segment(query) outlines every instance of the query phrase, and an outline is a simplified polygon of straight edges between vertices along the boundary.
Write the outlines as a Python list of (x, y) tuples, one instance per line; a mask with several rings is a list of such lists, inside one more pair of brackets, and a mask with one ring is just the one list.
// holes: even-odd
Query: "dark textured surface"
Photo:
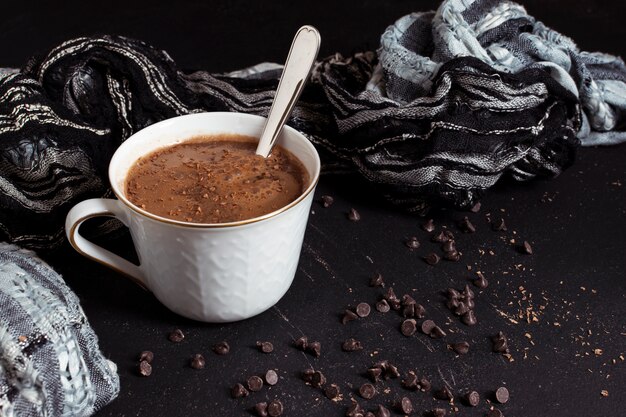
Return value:
[[(105, 354), (119, 365), (122, 394), (98, 416), (244, 416), (256, 402), (281, 398), (288, 415), (341, 416), (365, 379), (363, 373), (374, 361), (388, 359), (404, 373), (411, 369), (428, 376), (437, 390), (446, 381), (457, 395), (473, 389), (488, 399), (499, 386), (507, 386), (512, 398), (500, 408), (506, 416), (621, 416), (626, 383), (625, 362), (618, 357), (626, 353), (626, 185), (625, 146), (611, 148), (581, 149), (575, 166), (555, 180), (524, 185), (502, 184), (484, 198), (481, 213), (434, 212), (436, 225), (446, 224), (458, 235), (457, 246), (464, 253), (460, 262), (428, 266), (420, 257), (440, 249), (428, 241), (428, 234), (418, 227), (424, 220), (379, 204), (371, 190), (345, 179), (323, 177), (316, 195), (332, 194), (336, 203), (327, 209), (314, 202), (298, 273), (291, 289), (275, 308), (253, 319), (223, 326), (190, 322), (169, 312), (149, 294), (120, 277), (66, 249), (48, 257), (80, 297)], [(4, 65), (20, 66), (33, 51), (42, 51), (69, 37), (97, 32), (115, 32), (137, 37), (169, 51), (182, 67), (227, 70), (262, 61), (283, 61), (294, 29), (306, 22), (319, 27), (324, 41), (322, 54), (353, 51), (377, 45), (379, 35), (386, 26), (406, 12), (434, 7), (436, 2), (383, 1), (294, 3), (281, 1), (254, 5), (237, 2), (187, 2), (187, 6), (140, 2), (112, 2), (98, 9), (85, 2), (73, 9), (49, 5), (38, 10), (23, 3), (21, 10), (1, 16), (0, 52)], [(623, 43), (626, 31), (622, 23), (626, 6), (621, 2), (527, 1), (528, 10), (550, 26), (576, 39), (582, 48), (626, 55)], [(402, 318), (393, 311), (384, 315), (374, 310), (369, 317), (341, 325), (341, 311), (362, 301), (375, 302), (382, 291), (367, 286), (370, 277), (379, 271), (401, 296), (408, 291), (449, 335), (437, 341), (420, 334), (406, 339), (398, 330)], [(482, 292), (475, 288), (478, 325), (468, 328), (447, 310), (440, 291), (451, 285), (460, 289), (472, 275), (466, 265), (484, 272), (491, 285)], [(275, 367), (282, 378), (276, 386), (237, 400), (228, 398), (231, 385)], [(340, 384), (345, 400), (337, 405), (298, 379), (298, 373), (311, 365), (323, 371), (330, 383)], [(447, 404), (427, 394), (403, 391), (397, 379), (379, 385), (390, 388), (390, 394), (380, 394), (366, 404), (390, 403), (397, 395), (409, 395), (419, 412)], [(295, 350), (289, 343), (303, 334), (322, 343), (322, 356), (318, 359)], [(507, 334), (514, 362), (492, 353), (489, 337), (501, 330)], [(154, 351), (153, 374), (148, 379), (136, 375), (136, 358), (145, 348)], [(516, 325), (497, 312), (514, 316), (521, 309), (532, 308), (539, 322), (529, 324), (518, 318)], [(474, 234), (460, 234), (454, 223), (467, 214), (479, 230)], [(471, 352), (459, 358), (446, 348), (447, 343), (469, 340)], [(341, 342), (352, 336), (364, 343), (363, 351), (341, 352)], [(535, 253), (531, 256), (519, 254), (509, 240), (530, 241)], [(189, 359), (194, 353), (203, 353), (208, 363), (203, 371), (189, 368)], [(505, 218), (508, 232), (493, 232), (484, 217)], [(223, 339), (232, 345), (228, 356), (215, 356), (210, 347)], [(487, 403), (471, 410), (456, 400), (462, 416), (484, 416)], [(188, 335), (180, 345), (169, 342), (166, 335), (177, 326)], [(275, 352), (263, 355), (255, 347), (256, 340), (272, 340)], [(412, 253), (404, 244), (404, 239), (415, 234), (423, 245)], [(361, 222), (348, 222), (346, 214), (352, 206), (361, 213)], [(112, 242), (128, 253), (126, 240)]]

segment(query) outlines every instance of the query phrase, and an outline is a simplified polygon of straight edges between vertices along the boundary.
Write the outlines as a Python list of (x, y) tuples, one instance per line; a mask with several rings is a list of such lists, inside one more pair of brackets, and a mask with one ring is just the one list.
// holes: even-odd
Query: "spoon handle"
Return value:
[(266, 158), (270, 153), (283, 126), (290, 114), (306, 83), (313, 64), (317, 56), (321, 42), (319, 32), (314, 27), (306, 25), (298, 30), (294, 37), (271, 109), (255, 153)]

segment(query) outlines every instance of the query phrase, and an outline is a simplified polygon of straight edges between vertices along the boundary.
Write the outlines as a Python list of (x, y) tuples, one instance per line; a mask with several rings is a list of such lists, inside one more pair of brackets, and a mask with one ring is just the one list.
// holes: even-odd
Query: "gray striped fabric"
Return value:
[(78, 298), (65, 284), (60, 276), (31, 252), (0, 242), (0, 416), (6, 417), (63, 416), (88, 416), (104, 406), (117, 396), (120, 387), (115, 364), (105, 358), (99, 350), (97, 338), (80, 307)]

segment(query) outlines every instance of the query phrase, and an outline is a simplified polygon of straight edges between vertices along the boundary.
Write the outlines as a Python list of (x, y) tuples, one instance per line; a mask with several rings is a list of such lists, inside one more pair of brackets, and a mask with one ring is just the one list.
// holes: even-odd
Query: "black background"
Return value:
[[(381, 202), (369, 188), (353, 178), (322, 177), (317, 193), (335, 196), (335, 204), (326, 210), (314, 202), (297, 275), (289, 293), (271, 310), (247, 321), (220, 326), (189, 321), (170, 313), (150, 295), (114, 273), (77, 255), (69, 247), (46, 257), (80, 296), (87, 315), (98, 335), (103, 353), (118, 364), (122, 387), (119, 397), (97, 416), (245, 416), (255, 402), (276, 398), (282, 399), (290, 416), (341, 416), (360, 385), (366, 381), (362, 373), (375, 361), (388, 358), (404, 372), (411, 369), (429, 377), (437, 389), (447, 382), (458, 395), (475, 388), (485, 399), (473, 410), (456, 401), (461, 416), (484, 416), (493, 391), (502, 384), (510, 389), (511, 401), (499, 407), (506, 416), (622, 416), (626, 377), (622, 355), (626, 354), (626, 241), (626, 148), (622, 145), (609, 148), (582, 148), (575, 165), (555, 180), (523, 184), (500, 184), (485, 196), (480, 214), (468, 214), (479, 230), (472, 235), (457, 233), (462, 262), (428, 266), (420, 258), (437, 247), (428, 241), (428, 234), (418, 227), (425, 220), (398, 211)], [(71, 37), (100, 33), (117, 33), (139, 38), (168, 51), (181, 68), (227, 71), (264, 61), (284, 61), (294, 31), (303, 24), (314, 24), (322, 34), (321, 56), (376, 48), (383, 29), (405, 13), (436, 8), (435, 1), (228, 1), (133, 2), (116, 0), (105, 3), (11, 2), (0, 16), (0, 65), (19, 67), (33, 54), (41, 53)], [(522, 2), (533, 16), (576, 40), (581, 48), (626, 55), (626, 3), (619, 1), (594, 2), (537, 0)], [(432, 340), (422, 335), (406, 338), (397, 331), (401, 318), (394, 312), (383, 315), (374, 311), (370, 317), (343, 326), (339, 319), (342, 310), (361, 301), (376, 302), (382, 291), (366, 286), (370, 277), (379, 271), (399, 294), (409, 293), (427, 308), (427, 314), (449, 333), (444, 340)], [(447, 311), (441, 291), (450, 286), (461, 288), (478, 268), (491, 281), (487, 290), (477, 292), (478, 326), (466, 327)], [(450, 407), (428, 394), (405, 392), (395, 379), (380, 385), (382, 393), (363, 405), (388, 404), (398, 395), (409, 395), (420, 414), (436, 406)], [(279, 369), (280, 384), (240, 400), (229, 399), (229, 387), (269, 368)], [(337, 405), (298, 379), (298, 373), (310, 366), (323, 370), (329, 381), (341, 385), (345, 399)], [(293, 349), (290, 341), (304, 334), (322, 343), (323, 353), (319, 360)], [(501, 329), (509, 336), (513, 363), (490, 351), (489, 337)], [(136, 375), (136, 356), (146, 348), (155, 351), (154, 374), (148, 379)], [(432, 213), (437, 224), (456, 230), (455, 222), (469, 213), (440, 210)], [(532, 308), (539, 320), (530, 324), (516, 317), (516, 325), (501, 314), (516, 315), (520, 309)], [(458, 358), (445, 345), (462, 339), (471, 342), (470, 354)], [(339, 347), (348, 336), (362, 340), (365, 350), (346, 354)], [(188, 361), (193, 353), (204, 353), (208, 366), (200, 372), (189, 368)], [(181, 345), (168, 342), (166, 333), (179, 326), (188, 336)], [(231, 355), (219, 357), (209, 348), (223, 339), (232, 345)], [(264, 356), (253, 347), (256, 340), (272, 340), (276, 350)], [(506, 219), (508, 232), (491, 232), (487, 217)], [(514, 247), (524, 239), (532, 243), (535, 255), (521, 255)], [(412, 253), (402, 244), (405, 238), (416, 235), (423, 246)], [(352, 206), (362, 214), (361, 222), (348, 222), (346, 214)], [(111, 243), (129, 253), (127, 238)]]

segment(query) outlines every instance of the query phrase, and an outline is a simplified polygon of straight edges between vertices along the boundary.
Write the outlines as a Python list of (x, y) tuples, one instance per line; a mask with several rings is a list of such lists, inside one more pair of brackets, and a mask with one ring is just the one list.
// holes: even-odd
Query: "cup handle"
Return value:
[(126, 226), (128, 226), (128, 217), (126, 212), (118, 200), (97, 198), (83, 201), (74, 206), (69, 212), (66, 218), (65, 227), (67, 237), (70, 243), (77, 252), (88, 258), (103, 264), (114, 270), (127, 276), (137, 284), (147, 290), (144, 275), (140, 267), (117, 255), (87, 240), (79, 234), (79, 229), (82, 223), (91, 218), (103, 216), (114, 217), (121, 221)]

